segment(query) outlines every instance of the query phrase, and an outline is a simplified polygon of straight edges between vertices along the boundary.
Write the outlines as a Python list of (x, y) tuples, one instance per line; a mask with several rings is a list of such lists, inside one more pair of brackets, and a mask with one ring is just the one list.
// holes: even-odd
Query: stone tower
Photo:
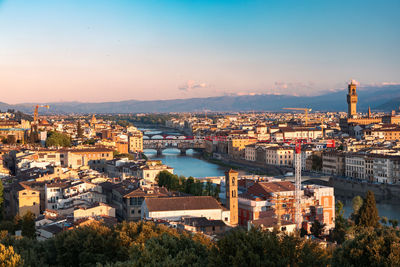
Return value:
[(230, 212), (230, 224), (234, 226), (238, 224), (238, 172), (234, 171), (232, 169), (226, 172), (225, 171), (225, 175), (226, 197), (226, 207), (229, 208)]
[(352, 80), (350, 84), (348, 86), (347, 102), (348, 104), (348, 118), (352, 118), (356, 116), (357, 112), (357, 106), (358, 98), (356, 90), (356, 85), (354, 80)]

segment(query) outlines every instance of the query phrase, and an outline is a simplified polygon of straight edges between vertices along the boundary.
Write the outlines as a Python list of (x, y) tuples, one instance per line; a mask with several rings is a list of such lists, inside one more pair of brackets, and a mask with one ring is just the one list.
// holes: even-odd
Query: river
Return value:
[[(199, 177), (223, 176), (227, 168), (218, 165), (204, 160), (198, 152), (191, 150), (187, 151), (186, 155), (180, 155), (180, 151), (177, 149), (167, 149), (163, 151), (161, 156), (158, 157), (155, 150), (145, 150), (145, 155), (152, 159), (157, 159), (162, 160), (163, 163), (174, 168), (174, 173), (179, 175)], [(386, 203), (377, 203), (377, 206), (380, 216), (384, 216), (390, 219), (396, 219), (400, 221), (400, 204)], [(347, 218), (352, 212), (352, 205), (351, 200), (341, 200), (344, 203), (345, 215)], [(162, 131), (150, 128), (141, 128), (139, 129), (149, 134), (160, 134)], [(163, 132), (165, 135), (181, 135), (180, 133), (171, 131)], [(247, 174), (243, 170), (242, 174)]]

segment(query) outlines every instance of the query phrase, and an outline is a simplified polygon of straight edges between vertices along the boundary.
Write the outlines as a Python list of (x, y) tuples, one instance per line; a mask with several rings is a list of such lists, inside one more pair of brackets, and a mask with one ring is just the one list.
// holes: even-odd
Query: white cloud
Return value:
[(205, 83), (200, 83), (193, 80), (189, 80), (185, 82), (185, 83), (178, 87), (179, 90), (184, 91), (190, 91), (194, 89), (208, 88), (207, 87), (209, 86)]

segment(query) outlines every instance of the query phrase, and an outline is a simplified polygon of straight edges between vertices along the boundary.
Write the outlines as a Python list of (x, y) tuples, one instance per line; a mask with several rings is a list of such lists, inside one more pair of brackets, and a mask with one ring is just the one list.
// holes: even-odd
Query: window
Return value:
[(133, 208), (131, 211), (131, 214), (135, 214), (135, 210)]

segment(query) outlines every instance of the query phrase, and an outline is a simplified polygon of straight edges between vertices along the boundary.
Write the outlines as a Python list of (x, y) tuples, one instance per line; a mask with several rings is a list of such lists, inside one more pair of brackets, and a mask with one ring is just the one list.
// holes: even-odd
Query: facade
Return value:
[(139, 130), (133, 127), (130, 128), (132, 129), (128, 129), (128, 142), (129, 152), (132, 153), (143, 152), (143, 133)]
[(358, 96), (356, 90), (356, 85), (354, 81), (352, 80), (350, 84), (348, 85), (347, 104), (348, 102), (348, 118), (353, 118), (357, 116), (357, 108)]
[(346, 160), (345, 154), (337, 151), (328, 151), (322, 153), (322, 171), (324, 174), (328, 174), (340, 176), (344, 176), (345, 174), (345, 163), (346, 165), (345, 158)]
[(257, 142), (257, 139), (253, 138), (245, 137), (233, 137), (228, 140), (228, 153), (231, 158), (238, 159), (244, 159), (245, 157), (245, 149), (247, 145), (253, 144)]
[(74, 221), (84, 218), (99, 216), (103, 216), (114, 217), (116, 216), (115, 212), (115, 208), (103, 203), (99, 203), (90, 207), (79, 207), (77, 208), (73, 211)]
[(142, 219), (153, 220), (161, 219), (159, 220), (181, 221), (182, 217), (204, 217), (210, 220), (221, 220), (229, 224), (230, 216), (230, 212), (225, 210), (218, 202), (217, 200), (210, 196), (188, 196), (186, 197), (174, 197), (152, 198), (145, 199), (142, 205)]
[(293, 148), (277, 147), (267, 147), (265, 148), (266, 154), (266, 163), (271, 165), (282, 166), (293, 166), (294, 158), (294, 152)]
[[(280, 218), (281, 222), (294, 220), (294, 186), (291, 182), (285, 181), (274, 181), (270, 182), (258, 182), (248, 187), (246, 191), (239, 196), (239, 224), (243, 226), (247, 226), (249, 222), (256, 225), (257, 221), (267, 217), (272, 218)], [(314, 185), (307, 185), (302, 188), (301, 193), (301, 211), (303, 223), (311, 223), (316, 220), (326, 224), (328, 229), (334, 228), (335, 206), (335, 202), (333, 188)]]
[(235, 170), (230, 170), (225, 173), (225, 177), (226, 197), (226, 207), (229, 209), (230, 213), (230, 219), (229, 221), (231, 225), (237, 225), (238, 223), (238, 172), (234, 171)]
[(167, 171), (173, 174), (174, 169), (166, 165), (162, 164), (162, 161), (156, 160), (149, 160), (145, 163), (147, 164), (139, 170), (139, 177), (144, 179), (149, 183), (155, 183), (157, 175), (162, 171)]

